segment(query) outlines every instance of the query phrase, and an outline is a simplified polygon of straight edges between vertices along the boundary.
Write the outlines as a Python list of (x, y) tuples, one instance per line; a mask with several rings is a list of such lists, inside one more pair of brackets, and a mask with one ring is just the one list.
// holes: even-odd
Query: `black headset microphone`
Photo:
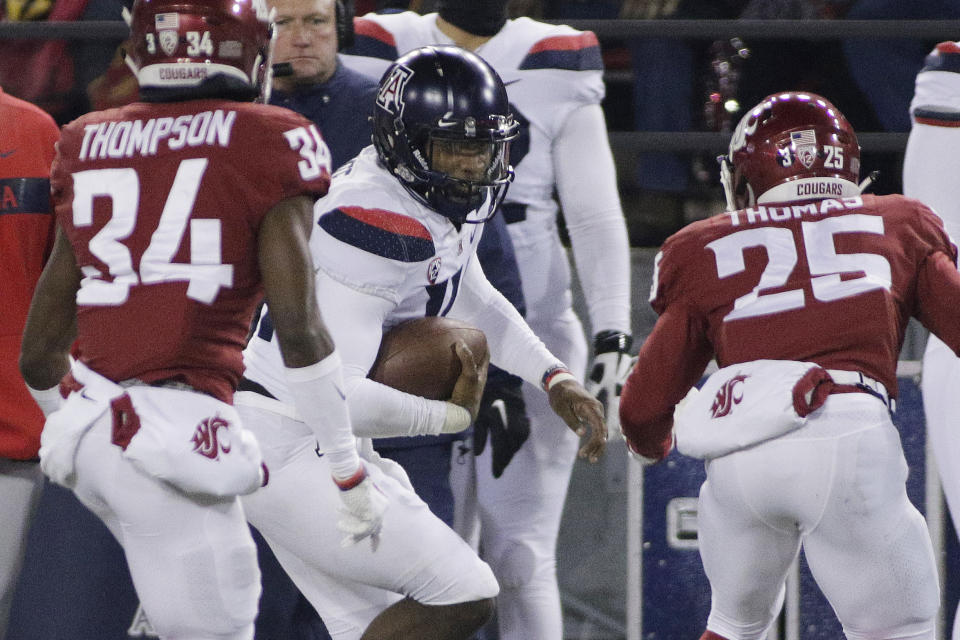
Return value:
[[(337, 50), (341, 51), (352, 46), (354, 41), (353, 14), (352, 0), (335, 0), (335, 28), (337, 40)], [(272, 65), (272, 73), (274, 78), (287, 77), (294, 74), (293, 68), (291, 64), (287, 62), (277, 63)]]

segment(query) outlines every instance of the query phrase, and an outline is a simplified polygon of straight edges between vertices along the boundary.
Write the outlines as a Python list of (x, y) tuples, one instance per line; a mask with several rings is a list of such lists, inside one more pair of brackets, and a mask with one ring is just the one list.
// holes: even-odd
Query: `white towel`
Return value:
[(776, 360), (758, 360), (725, 367), (712, 374), (697, 394), (675, 413), (674, 424), (677, 450), (682, 454), (701, 459), (716, 458), (783, 435), (802, 426), (810, 414), (822, 405), (834, 384), (826, 371), (814, 363)]

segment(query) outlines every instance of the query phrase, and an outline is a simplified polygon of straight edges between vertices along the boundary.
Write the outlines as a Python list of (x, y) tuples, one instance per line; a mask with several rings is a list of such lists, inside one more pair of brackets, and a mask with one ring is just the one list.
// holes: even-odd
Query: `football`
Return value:
[(443, 317), (425, 317), (408, 321), (398, 325), (384, 334), (377, 357), (368, 375), (370, 379), (404, 392), (436, 400), (445, 400), (450, 398), (461, 371), (461, 364), (453, 345), (459, 340), (463, 340), (473, 353), (475, 360), (479, 362), (488, 357), (488, 348), (485, 335), (480, 329), (461, 322)]

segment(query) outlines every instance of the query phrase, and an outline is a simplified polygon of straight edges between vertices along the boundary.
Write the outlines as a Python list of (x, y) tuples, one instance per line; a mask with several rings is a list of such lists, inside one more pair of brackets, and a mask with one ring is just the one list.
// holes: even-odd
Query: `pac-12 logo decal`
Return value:
[(814, 130), (794, 131), (790, 135), (795, 154), (798, 159), (805, 168), (810, 169), (816, 160), (817, 154), (817, 144)]
[(748, 376), (744, 374), (740, 374), (735, 376), (723, 384), (717, 392), (710, 410), (713, 418), (718, 418), (726, 416), (732, 411), (735, 404), (739, 404), (742, 399), (742, 390), (738, 391), (737, 387), (743, 383)]
[(179, 43), (179, 32), (172, 30), (163, 30), (158, 32), (160, 47), (167, 56), (172, 56), (175, 52)]
[(398, 116), (402, 116), (404, 106), (403, 95), (404, 88), (410, 78), (413, 74), (412, 70), (402, 65), (396, 65), (385, 82), (383, 82), (377, 96), (376, 101), (377, 105), (392, 114)]
[(427, 271), (428, 282), (432, 285), (435, 284), (440, 275), (441, 259), (438, 255), (428, 264)]

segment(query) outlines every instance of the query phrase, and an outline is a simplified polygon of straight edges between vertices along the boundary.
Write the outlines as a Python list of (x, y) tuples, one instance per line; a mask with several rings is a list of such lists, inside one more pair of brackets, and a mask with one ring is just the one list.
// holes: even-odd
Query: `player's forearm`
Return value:
[(617, 209), (605, 212), (597, 212), (596, 218), (576, 229), (570, 228), (571, 243), (578, 275), (583, 289), (593, 333), (606, 330), (612, 330), (632, 334), (630, 318), (630, 257), (625, 224), (621, 212)]
[(366, 378), (350, 380), (347, 385), (348, 404), (355, 436), (368, 438), (436, 434), (441, 433), (445, 421), (448, 403), (419, 397), (396, 390)]
[(630, 447), (637, 453), (647, 458), (658, 460), (668, 453), (672, 440), (673, 418), (673, 405), (662, 399), (659, 402), (655, 391), (646, 386), (641, 376), (631, 375), (624, 387), (620, 400), (620, 423), (622, 432)]
[(492, 364), (539, 387), (544, 372), (550, 367), (558, 363), (558, 359), (551, 353), (529, 327), (516, 309), (486, 279), (480, 269), (470, 268), (464, 276), (460, 294), (449, 316), (464, 321), (483, 330), (487, 338)]
[(571, 241), (578, 274), (586, 299), (593, 333), (609, 329), (630, 334), (630, 264), (628, 236), (618, 192), (614, 161), (607, 140), (606, 124), (600, 105), (590, 104), (570, 112), (555, 144), (554, 163), (557, 189)]

